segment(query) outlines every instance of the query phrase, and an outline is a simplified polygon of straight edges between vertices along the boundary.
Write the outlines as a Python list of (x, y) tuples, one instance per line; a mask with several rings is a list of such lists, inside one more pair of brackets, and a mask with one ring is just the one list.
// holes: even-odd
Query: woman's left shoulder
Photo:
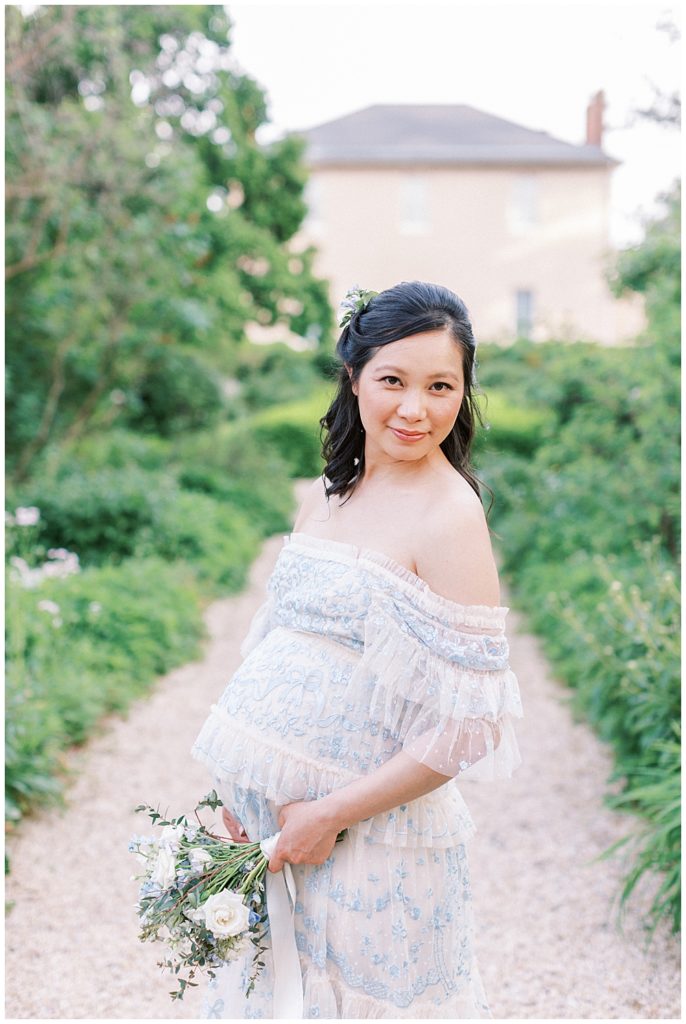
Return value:
[(464, 478), (458, 481), (448, 480), (445, 488), (441, 489), (440, 500), (433, 501), (425, 517), (415, 557), (418, 575), (437, 593), (460, 604), (498, 606), (500, 602), (499, 582), (485, 512), (479, 497)]

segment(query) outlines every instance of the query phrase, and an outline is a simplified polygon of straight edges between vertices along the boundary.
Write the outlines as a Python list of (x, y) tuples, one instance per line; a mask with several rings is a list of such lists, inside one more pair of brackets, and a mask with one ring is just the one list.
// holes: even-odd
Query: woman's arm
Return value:
[(449, 776), (438, 773), (401, 751), (374, 772), (347, 785), (316, 801), (299, 801), (283, 806), (279, 815), (281, 835), (269, 865), (270, 871), (279, 871), (284, 862), (297, 863), (321, 864), (330, 856), (339, 832), (353, 824), (434, 791), (449, 780)]

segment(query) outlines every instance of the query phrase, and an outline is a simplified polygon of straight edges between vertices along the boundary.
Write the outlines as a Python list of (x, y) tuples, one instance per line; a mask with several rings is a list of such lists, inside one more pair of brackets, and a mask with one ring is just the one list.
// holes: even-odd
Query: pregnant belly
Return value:
[(248, 656), (229, 682), (219, 702), (219, 708), (239, 733), (252, 738), (256, 757), (269, 758), (272, 748), (325, 769), (333, 768), (352, 776), (363, 774), (381, 764), (400, 749), (397, 741), (368, 719), (367, 709), (356, 701), (349, 684), (361, 654), (329, 638), (278, 627), (272, 631)]
[(344, 711), (349, 699), (345, 697), (349, 681), (360, 655), (354, 651), (331, 639), (278, 627), (272, 631), (248, 656), (230, 680), (219, 703), (230, 715), (244, 717), (256, 726), (266, 725), (278, 729), (285, 738), (301, 719), (324, 727)]

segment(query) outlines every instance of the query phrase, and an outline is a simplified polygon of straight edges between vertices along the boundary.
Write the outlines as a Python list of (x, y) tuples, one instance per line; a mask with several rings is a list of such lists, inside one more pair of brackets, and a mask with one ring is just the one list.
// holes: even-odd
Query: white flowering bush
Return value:
[(19, 506), (12, 512), (5, 510), (5, 532), (7, 561), (10, 568), (10, 580), (27, 589), (34, 589), (40, 586), (44, 581), (52, 579), (62, 579), (80, 573), (79, 555), (63, 547), (46, 549), (39, 541), (42, 519), (40, 509), (36, 506)]
[[(147, 812), (159, 832), (154, 837), (134, 836), (128, 847), (144, 870), (134, 877), (141, 881), (136, 909), (141, 923), (140, 941), (162, 941), (168, 949), (157, 965), (175, 975), (179, 987), (170, 993), (172, 999), (182, 999), (186, 988), (198, 984), (192, 980), (200, 969), (213, 978), (215, 969), (249, 951), (253, 952), (252, 970), (246, 994), (250, 992), (264, 964), (261, 955), (265, 948), (262, 941), (267, 925), (264, 876), (269, 862), (258, 843), (237, 843), (212, 833), (201, 823), (190, 823), (185, 816), (167, 819), (151, 806), (143, 804), (136, 808), (137, 812)], [(202, 807), (218, 808), (222, 803), (214, 791), (197, 803), (196, 812)]]

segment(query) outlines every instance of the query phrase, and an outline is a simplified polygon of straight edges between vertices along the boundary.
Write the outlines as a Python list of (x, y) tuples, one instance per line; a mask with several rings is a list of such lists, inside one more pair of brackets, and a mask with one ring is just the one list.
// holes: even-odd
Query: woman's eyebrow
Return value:
[[(437, 377), (450, 377), (457, 381), (460, 379), (453, 371), (445, 370), (447, 371), (438, 371), (426, 375), (430, 378)], [(403, 374), (407, 372), (401, 368), (389, 365), (382, 365), (375, 368), (377, 371), (389, 370)]]

